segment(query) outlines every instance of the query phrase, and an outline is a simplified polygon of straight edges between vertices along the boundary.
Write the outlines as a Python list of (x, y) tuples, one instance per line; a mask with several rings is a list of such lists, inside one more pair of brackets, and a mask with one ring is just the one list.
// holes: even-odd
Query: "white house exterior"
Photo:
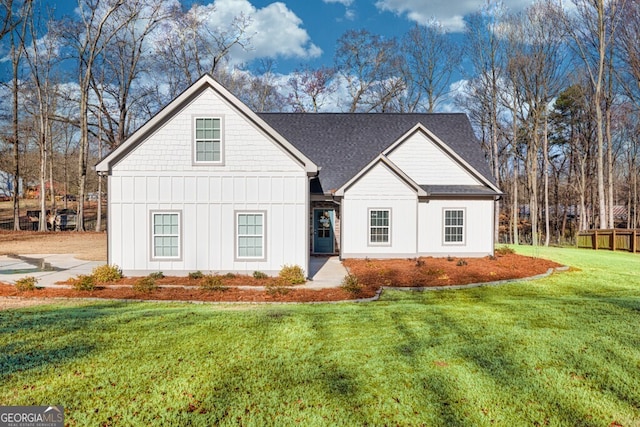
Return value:
[(427, 256), (485, 256), (493, 253), (493, 204), (499, 193), (465, 115), (381, 114), (256, 114), (206, 74), (97, 165), (97, 172), (108, 175), (109, 195), (108, 262), (119, 265), (127, 275), (142, 275), (157, 271), (183, 276), (192, 270), (249, 273), (257, 270), (276, 275), (283, 265), (299, 265), (308, 270), (309, 254), (339, 254), (343, 258), (362, 257), (378, 258)]
[(99, 172), (108, 173), (109, 200), (108, 205), (108, 262), (120, 266), (128, 275), (143, 275), (157, 270), (181, 276), (194, 271), (261, 271), (274, 274), (285, 264), (308, 265), (309, 174), (317, 174), (317, 167), (277, 134), (209, 76), (205, 76), (163, 110), (97, 166)]

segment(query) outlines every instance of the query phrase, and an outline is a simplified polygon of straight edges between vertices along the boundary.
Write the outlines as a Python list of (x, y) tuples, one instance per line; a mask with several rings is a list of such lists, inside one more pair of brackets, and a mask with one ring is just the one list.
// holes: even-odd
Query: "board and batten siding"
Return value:
[(415, 132), (386, 156), (408, 176), (420, 185), (480, 185), (479, 181), (475, 178), (423, 133)]
[[(309, 183), (304, 167), (278, 146), (268, 136), (211, 89), (207, 89), (177, 113), (115, 165), (109, 178), (110, 199), (109, 208), (109, 260), (122, 268), (125, 274), (140, 275), (159, 270), (180, 275), (199, 270), (203, 272), (234, 272), (251, 273), (257, 270), (275, 275), (284, 264), (296, 264), (306, 269), (308, 265), (308, 245)], [(151, 215), (153, 211), (177, 211), (181, 213), (181, 256), (179, 260), (152, 260)], [(222, 118), (223, 160), (221, 165), (194, 165), (192, 155), (194, 117), (218, 117)], [(238, 260), (236, 256), (236, 214), (239, 210), (265, 213), (265, 259), (258, 261)]]
[[(492, 198), (482, 199), (472, 199), (445, 198), (441, 199), (430, 199), (428, 203), (420, 203), (418, 211), (419, 223), (418, 244), (419, 256), (434, 256), (441, 257), (450, 255), (455, 256), (481, 257), (493, 254), (493, 216), (494, 202)], [(444, 211), (451, 209), (456, 210), (460, 209), (464, 211), (464, 243), (445, 243), (444, 238)]]
[[(378, 163), (346, 190), (342, 202), (341, 235), (341, 257), (346, 258), (363, 258), (368, 257), (377, 258), (404, 257), (416, 253), (417, 245), (417, 193), (405, 183), (384, 164)], [(380, 209), (390, 209), (390, 229), (389, 236), (390, 240), (388, 244), (370, 244), (369, 239), (369, 211)]]

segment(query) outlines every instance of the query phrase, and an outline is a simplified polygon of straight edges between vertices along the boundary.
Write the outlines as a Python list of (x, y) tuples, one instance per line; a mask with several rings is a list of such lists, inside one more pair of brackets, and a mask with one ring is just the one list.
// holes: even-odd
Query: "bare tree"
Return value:
[(402, 89), (399, 85), (401, 73), (401, 62), (396, 41), (392, 39), (387, 40), (366, 30), (349, 30), (339, 38), (335, 59), (335, 66), (337, 71), (346, 83), (349, 96), (347, 111), (351, 112), (362, 111), (373, 111), (383, 109)]
[(549, 184), (549, 173), (550, 169), (548, 141), (548, 105), (557, 94), (563, 82), (564, 47), (561, 27), (555, 23), (553, 18), (558, 16), (557, 6), (549, 0), (544, 0), (536, 3), (521, 14), (510, 20), (509, 29), (514, 34), (511, 39), (520, 40), (520, 43), (511, 43), (519, 46), (510, 54), (509, 67), (513, 85), (518, 87), (524, 106), (519, 110), (527, 116), (523, 118), (529, 132), (526, 164), (532, 232), (532, 241), (534, 245), (538, 244), (538, 175), (539, 153), (542, 149), (543, 163), (543, 193), (545, 245), (548, 246), (550, 237)]
[(293, 110), (297, 112), (313, 112), (317, 113), (324, 104), (326, 98), (332, 95), (336, 90), (336, 86), (333, 80), (335, 73), (334, 69), (326, 67), (321, 67), (316, 69), (305, 68), (301, 70), (296, 70), (289, 79), (288, 86), (290, 90), (288, 98)]
[(246, 50), (250, 48), (251, 34), (248, 32), (251, 24), (251, 19), (243, 14), (237, 16), (225, 26), (215, 26), (210, 23), (211, 18), (215, 12), (215, 7), (196, 5), (186, 11), (174, 9), (171, 18), (162, 22), (156, 42), (156, 53), (160, 60), (158, 64), (169, 87), (168, 99), (172, 99), (202, 75), (206, 73), (214, 75), (233, 49), (237, 48)]
[(405, 71), (404, 76), (409, 87), (414, 89), (413, 102), (409, 109), (413, 111), (420, 109), (430, 113), (434, 112), (439, 102), (448, 94), (453, 74), (461, 62), (462, 54), (461, 49), (448, 35), (441, 24), (436, 21), (433, 21), (424, 26), (416, 25), (403, 37), (402, 48), (405, 61)]
[[(78, 64), (79, 104), (79, 117), (80, 139), (78, 158), (78, 206), (76, 231), (84, 231), (84, 203), (86, 186), (89, 139), (89, 97), (94, 74), (94, 67), (99, 59), (118, 31), (135, 17), (127, 15), (126, 18), (118, 20), (117, 14), (124, 4), (124, 0), (79, 0), (78, 9), (79, 21), (67, 21), (62, 23), (65, 37), (75, 53)], [(119, 25), (110, 25), (110, 21), (118, 21)]]
[(108, 147), (113, 149), (130, 135), (135, 120), (143, 121), (149, 117), (138, 117), (144, 110), (139, 106), (145, 103), (149, 94), (147, 88), (140, 81), (140, 77), (152, 73), (149, 64), (149, 58), (152, 54), (151, 38), (162, 22), (170, 16), (174, 9), (167, 9), (163, 0), (134, 0), (124, 3), (119, 12), (119, 21), (124, 20), (124, 25), (115, 20), (107, 23), (109, 27), (122, 27), (113, 33), (112, 41), (106, 46), (100, 61), (100, 66), (92, 76), (91, 87), (98, 101), (93, 109), (95, 116), (100, 115), (103, 119), (101, 124)]
[(39, 32), (47, 26), (40, 15), (32, 14), (28, 22), (31, 43), (29, 47), (25, 47), (25, 58), (30, 70), (30, 77), (29, 81), (35, 101), (32, 113), (36, 120), (37, 138), (36, 138), (40, 156), (39, 175), (40, 190), (39, 194), (40, 208), (39, 231), (47, 231), (46, 204), (46, 197), (47, 165), (51, 151), (51, 110), (55, 108), (55, 85), (53, 81), (53, 70), (58, 60), (58, 41), (55, 36), (55, 32), (49, 32), (47, 36), (38, 37)]
[[(504, 41), (501, 37), (501, 22), (506, 12), (500, 3), (488, 0), (480, 11), (472, 14), (466, 18), (466, 55), (470, 60), (476, 76), (471, 82), (472, 92), (480, 104), (486, 112), (486, 130), (488, 134), (491, 165), (496, 184), (500, 186), (499, 135), (499, 119), (500, 109), (499, 90), (506, 64), (504, 56)], [(500, 212), (500, 201), (496, 200), (495, 205), (494, 228), (495, 232), (494, 239), (498, 242), (499, 236)]]
[[(606, 228), (608, 224), (607, 216), (604, 174), (605, 127), (608, 114), (602, 107), (609, 108), (606, 102), (607, 88), (607, 77), (606, 73), (611, 71), (608, 58), (612, 51), (611, 44), (615, 42), (614, 37), (617, 31), (621, 16), (620, 11), (626, 0), (572, 0), (576, 7), (575, 13), (570, 16), (562, 14), (565, 29), (572, 39), (574, 50), (588, 72), (590, 83), (594, 88), (597, 138), (597, 195), (599, 210), (599, 228)], [(614, 165), (609, 164), (609, 169)]]
[[(26, 0), (20, 5), (16, 5), (18, 8), (15, 12), (11, 10), (7, 12), (8, 19), (14, 19), (8, 25), (5, 21), (5, 27), (10, 29), (9, 33), (11, 46), (9, 55), (11, 63), (12, 75), (11, 93), (12, 95), (12, 115), (11, 124), (12, 133), (10, 140), (13, 147), (14, 170), (13, 177), (13, 208), (14, 230), (20, 230), (20, 190), (21, 186), (20, 163), (20, 143), (19, 112), (20, 68), (23, 56), (25, 35), (28, 27), (27, 22), (33, 11), (31, 0)], [(14, 7), (13, 1), (7, 6)]]
[(254, 111), (259, 112), (274, 112), (281, 111), (286, 103), (285, 97), (280, 94), (281, 88), (275, 73), (275, 61), (268, 59), (266, 60), (261, 60), (254, 76), (244, 75), (244, 86), (238, 91), (237, 96)]

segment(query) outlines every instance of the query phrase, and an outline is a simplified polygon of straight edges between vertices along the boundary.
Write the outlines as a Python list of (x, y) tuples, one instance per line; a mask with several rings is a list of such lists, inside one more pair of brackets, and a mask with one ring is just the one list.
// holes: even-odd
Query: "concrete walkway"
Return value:
[[(37, 254), (25, 256), (0, 256), (0, 282), (13, 284), (22, 277), (32, 276), (38, 278), (37, 286), (46, 287), (57, 287), (56, 282), (62, 282), (80, 275), (90, 274), (96, 266), (103, 265), (105, 261), (86, 261), (76, 259), (73, 255), (65, 254)], [(325, 257), (311, 256), (310, 263), (309, 280), (303, 285), (296, 286), (296, 288), (319, 289), (336, 287), (340, 286), (344, 276), (348, 274), (347, 270), (342, 264), (337, 256)], [(245, 287), (249, 289), (259, 290), (259, 287)]]
[(0, 282), (13, 283), (24, 277), (31, 276), (38, 278), (37, 286), (46, 287), (56, 286), (55, 283), (67, 280), (82, 274), (91, 274), (92, 270), (97, 266), (105, 264), (105, 261), (89, 261), (76, 259), (73, 255), (65, 254), (35, 254), (26, 256), (0, 256)]
[(326, 257), (314, 256), (310, 256), (309, 276), (310, 280), (300, 287), (312, 289), (320, 289), (340, 286), (343, 279), (348, 273), (348, 272), (337, 256)]

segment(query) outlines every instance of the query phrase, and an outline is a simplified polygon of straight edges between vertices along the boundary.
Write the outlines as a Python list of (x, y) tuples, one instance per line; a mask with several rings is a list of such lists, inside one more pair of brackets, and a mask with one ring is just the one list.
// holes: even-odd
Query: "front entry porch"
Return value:
[(340, 221), (339, 206), (331, 202), (313, 202), (311, 212), (311, 225), (310, 229), (311, 235), (311, 254), (320, 255), (339, 254), (339, 227)]

